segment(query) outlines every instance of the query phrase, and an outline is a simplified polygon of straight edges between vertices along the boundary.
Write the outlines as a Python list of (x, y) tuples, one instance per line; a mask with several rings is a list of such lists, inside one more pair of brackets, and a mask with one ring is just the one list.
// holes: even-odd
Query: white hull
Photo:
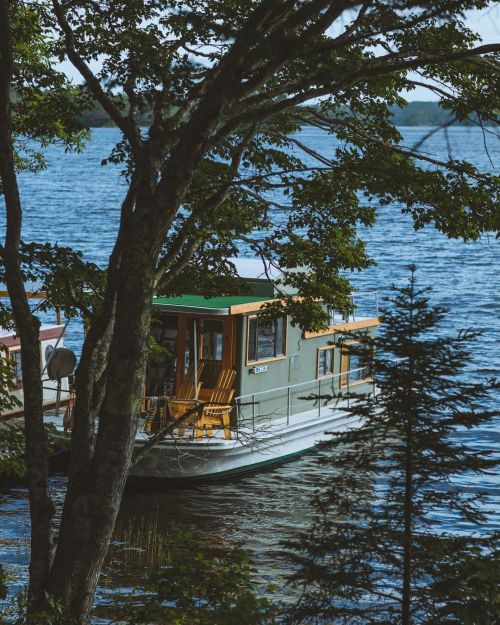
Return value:
[[(292, 416), (288, 425), (284, 422), (274, 422), (254, 434), (251, 430), (241, 430), (237, 439), (225, 440), (222, 431), (214, 431), (214, 436), (210, 438), (204, 437), (200, 439), (173, 436), (162, 441), (152, 448), (147, 454), (132, 470), (130, 474), (131, 478), (157, 478), (175, 480), (213, 479), (254, 470), (268, 464), (274, 464), (304, 452), (330, 437), (329, 432), (341, 432), (360, 426), (360, 420), (338, 407), (323, 408), (319, 417), (317, 410)], [(148, 437), (140, 434), (136, 440), (136, 447), (140, 447)]]

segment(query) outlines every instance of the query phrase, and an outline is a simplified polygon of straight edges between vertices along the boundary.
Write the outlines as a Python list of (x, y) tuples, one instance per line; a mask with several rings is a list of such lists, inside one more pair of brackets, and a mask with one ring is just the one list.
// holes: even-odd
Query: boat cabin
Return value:
[[(41, 373), (43, 396), (43, 411), (50, 411), (69, 404), (71, 400), (69, 380), (67, 376), (63, 377), (58, 381), (51, 379), (47, 370), (52, 355), (57, 353), (58, 348), (64, 348), (64, 337), (66, 333), (67, 323), (61, 324), (61, 311), (56, 309), (54, 323), (43, 323), (39, 330)], [(0, 358), (10, 362), (14, 378), (14, 388), (9, 388), (8, 392), (17, 400), (18, 405), (0, 413), (0, 420), (7, 420), (24, 416), (23, 403), (24, 399), (23, 380), (21, 362), (21, 340), (12, 328), (0, 328)], [(28, 299), (38, 302), (47, 298), (47, 294), (39, 289), (39, 285), (32, 283), (26, 283), (26, 292)], [(0, 299), (9, 299), (9, 292), (0, 283)]]
[[(271, 323), (264, 321), (259, 313), (265, 304), (279, 297), (273, 282), (280, 276), (269, 276), (259, 260), (236, 260), (238, 273), (248, 286), (249, 294), (206, 298), (202, 295), (188, 294), (177, 297), (155, 297), (153, 301), (153, 317), (151, 333), (156, 343), (148, 364), (145, 385), (145, 397), (150, 398), (161, 397), (217, 404), (214, 398), (224, 372), (232, 372), (230, 395), (226, 394), (227, 412), (225, 416), (227, 439), (229, 435), (227, 421), (233, 433), (244, 427), (255, 428), (264, 423), (289, 422), (313, 411), (321, 411), (328, 402), (317, 400), (318, 395), (332, 395), (332, 400), (358, 392), (369, 392), (373, 390), (372, 370), (361, 356), (353, 333), (366, 333), (373, 337), (379, 320), (376, 314), (361, 317), (354, 313), (347, 319), (332, 311), (330, 327), (320, 332), (305, 332), (290, 323), (286, 315)], [(190, 406), (189, 402), (182, 405), (186, 409)]]
[[(64, 341), (65, 326), (61, 324), (47, 325), (41, 325), (39, 332), (41, 356), (43, 392), (43, 410), (50, 410), (56, 407), (58, 391), (56, 382), (50, 379), (47, 373), (47, 365), (51, 354), (56, 347), (63, 347)], [(9, 419), (23, 415), (23, 383), (21, 363), (21, 343), (20, 339), (13, 330), (6, 330), (0, 329), (0, 357), (9, 360), (12, 366), (15, 387), (11, 390), (11, 394), (18, 400), (19, 406), (0, 414), (0, 418)], [(62, 378), (60, 392), (64, 393), (60, 404), (65, 405), (68, 399), (69, 389), (68, 378)]]

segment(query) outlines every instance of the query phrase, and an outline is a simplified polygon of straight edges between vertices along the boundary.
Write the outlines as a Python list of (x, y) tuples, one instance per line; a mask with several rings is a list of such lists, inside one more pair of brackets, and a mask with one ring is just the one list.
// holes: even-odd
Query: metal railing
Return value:
[[(351, 303), (348, 313), (341, 313), (333, 309), (330, 309), (331, 319), (331, 323), (356, 321), (357, 310), (359, 307), (355, 302), (355, 300), (369, 297), (373, 297), (373, 304), (375, 311), (375, 316), (379, 316), (379, 299), (377, 290), (368, 290), (364, 291), (357, 291), (349, 295), (349, 299)], [(340, 317), (337, 322), (336, 316)]]
[[(286, 425), (290, 425), (290, 416), (306, 411), (306, 402), (318, 403), (313, 408), (317, 409), (319, 418), (323, 408), (327, 407), (332, 402), (343, 398), (347, 403), (347, 407), (350, 407), (352, 386), (371, 385), (370, 394), (375, 395), (376, 391), (375, 380), (369, 366), (361, 367), (344, 372), (332, 374), (298, 383), (273, 388), (238, 396), (234, 401), (236, 412), (236, 430), (246, 426), (247, 421), (251, 426), (251, 430), (255, 433), (259, 421), (263, 418), (269, 422), (276, 414), (282, 414), (284, 420), (286, 416)], [(266, 402), (265, 395), (279, 406), (281, 401), (286, 398), (286, 412), (267, 411), (262, 408)], [(309, 385), (309, 397), (295, 397), (301, 401), (303, 410), (293, 411), (293, 397), (300, 388), (303, 395)], [(242, 408), (250, 406), (251, 412), (249, 417), (243, 414)], [(325, 399), (324, 392), (329, 384), (331, 394)], [(367, 377), (360, 377), (363, 372), (367, 373)], [(340, 380), (338, 386), (333, 384), (336, 380)], [(356, 375), (355, 380), (351, 378)]]

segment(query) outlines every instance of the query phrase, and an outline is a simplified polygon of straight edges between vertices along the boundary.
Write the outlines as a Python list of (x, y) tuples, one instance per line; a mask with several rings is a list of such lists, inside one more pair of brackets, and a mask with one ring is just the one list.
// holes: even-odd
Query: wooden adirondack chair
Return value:
[(145, 423), (144, 421), (143, 431), (148, 434), (155, 432), (162, 428), (166, 424), (167, 416), (167, 396), (156, 396), (152, 397), (147, 397), (143, 398), (141, 414), (145, 417)]
[(203, 434), (203, 430), (206, 429), (207, 436), (212, 436), (212, 426), (224, 427), (224, 434), (226, 439), (231, 439), (230, 420), (230, 415), (232, 408), (231, 402), (234, 395), (234, 390), (232, 387), (237, 373), (231, 369), (225, 369), (220, 371), (215, 388), (208, 402), (204, 405), (200, 417), (196, 420), (195, 427), (196, 437), (201, 438)]
[[(182, 381), (176, 394), (172, 399), (168, 400), (168, 407), (171, 418), (174, 420), (180, 419), (185, 413), (194, 408), (196, 404), (195, 399), (194, 366), (191, 366)], [(203, 370), (204, 363), (200, 362), (198, 366), (198, 381)], [(178, 429), (179, 436), (183, 436), (186, 428), (181, 425)], [(201, 382), (198, 382), (197, 396), (201, 388)]]

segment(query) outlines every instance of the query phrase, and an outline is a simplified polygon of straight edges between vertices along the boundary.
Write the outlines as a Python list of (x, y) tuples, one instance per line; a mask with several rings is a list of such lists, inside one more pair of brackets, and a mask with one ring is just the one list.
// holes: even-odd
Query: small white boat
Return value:
[[(41, 376), (43, 388), (43, 408), (45, 412), (67, 405), (70, 401), (70, 391), (69, 378), (65, 374), (60, 380), (50, 379), (49, 374), (50, 368), (49, 364), (56, 350), (60, 353), (64, 348), (64, 340), (67, 324), (62, 324), (59, 313), (57, 313), (57, 324), (42, 324), (39, 331), (41, 367), (42, 366)], [(23, 380), (21, 362), (21, 341), (13, 329), (0, 329), (0, 357), (10, 361), (14, 377), (14, 388), (8, 390), (17, 401), (18, 406), (0, 413), (0, 420), (7, 420), (24, 416), (23, 399)], [(47, 297), (45, 293), (37, 292), (28, 292), (28, 297), (39, 300)], [(8, 293), (0, 289), (0, 298), (8, 298)]]
[[(136, 438), (137, 450), (146, 444), (156, 428), (171, 425), (169, 434), (150, 448), (142, 459), (132, 468), (130, 475), (133, 479), (205, 480), (251, 471), (307, 451), (328, 437), (328, 432), (338, 432), (359, 426), (359, 422), (346, 409), (358, 394), (375, 393), (372, 369), (361, 356), (354, 333), (365, 333), (373, 338), (379, 322), (375, 292), (369, 294), (374, 303), (375, 315), (343, 317), (332, 311), (330, 327), (320, 332), (305, 332), (291, 325), (285, 316), (272, 323), (266, 323), (259, 315), (260, 308), (278, 296), (273, 283), (258, 260), (239, 261), (236, 264), (240, 277), (244, 278), (251, 290), (249, 295), (229, 295), (212, 298), (191, 294), (178, 297), (154, 299), (152, 335), (165, 350), (165, 355), (149, 362), (145, 384), (144, 415), (146, 419)], [(176, 427), (175, 419), (182, 418), (182, 411), (191, 416)]]

